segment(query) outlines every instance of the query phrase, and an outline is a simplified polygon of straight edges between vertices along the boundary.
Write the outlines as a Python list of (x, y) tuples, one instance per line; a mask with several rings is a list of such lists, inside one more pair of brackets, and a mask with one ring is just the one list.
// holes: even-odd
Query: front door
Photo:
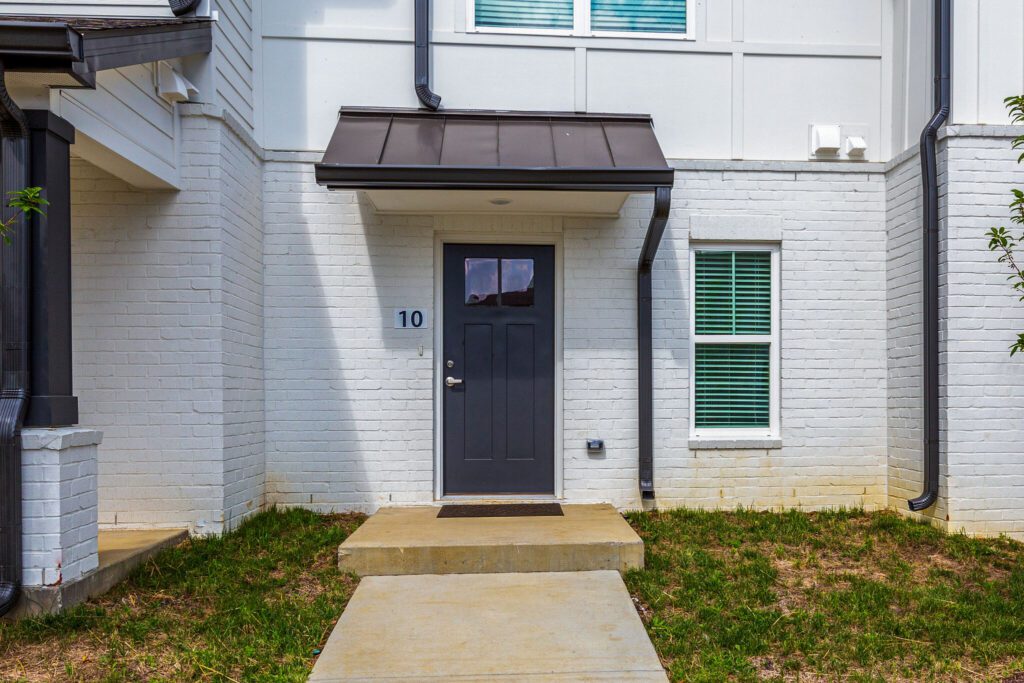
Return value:
[(550, 246), (480, 245), (444, 245), (443, 341), (442, 374), (444, 401), (444, 494), (552, 494), (554, 490), (554, 325), (555, 283), (554, 248)]

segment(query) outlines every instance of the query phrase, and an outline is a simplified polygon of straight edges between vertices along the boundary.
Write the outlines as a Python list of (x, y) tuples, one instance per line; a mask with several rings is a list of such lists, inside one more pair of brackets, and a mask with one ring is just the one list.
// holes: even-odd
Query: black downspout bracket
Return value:
[(638, 377), (639, 457), (638, 468), (639, 486), (642, 499), (651, 500), (655, 499), (653, 450), (653, 331), (652, 326), (653, 310), (652, 277), (653, 264), (667, 225), (671, 203), (671, 187), (658, 187), (655, 191), (654, 208), (639, 259), (637, 273), (638, 347)]

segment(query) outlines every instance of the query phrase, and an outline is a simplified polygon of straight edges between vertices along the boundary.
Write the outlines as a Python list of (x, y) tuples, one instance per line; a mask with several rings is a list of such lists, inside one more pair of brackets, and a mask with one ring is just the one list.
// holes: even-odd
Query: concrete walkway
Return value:
[(309, 679), (311, 683), (370, 681), (574, 681), (665, 682), (667, 678), (618, 571), (466, 574), (364, 577), (333, 632)]

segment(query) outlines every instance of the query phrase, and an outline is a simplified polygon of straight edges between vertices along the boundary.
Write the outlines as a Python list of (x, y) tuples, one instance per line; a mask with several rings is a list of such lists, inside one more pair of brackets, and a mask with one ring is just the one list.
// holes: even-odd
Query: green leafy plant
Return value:
[[(1005, 227), (993, 227), (986, 234), (989, 238), (989, 250), (999, 254), (998, 261), (1006, 265), (1012, 272), (1008, 277), (1014, 290), (1019, 296), (1019, 300), (1024, 302), (1024, 274), (1016, 257), (1016, 248), (1024, 246), (1024, 231), (1018, 237)], [(1024, 225), (1024, 191), (1014, 188), (1012, 192), (1014, 199), (1009, 206), (1011, 212), (1010, 221), (1019, 226)], [(1024, 95), (1007, 97), (1004, 101), (1009, 111), (1011, 119), (1014, 124), (1024, 123)], [(1024, 333), (1019, 333), (1016, 341), (1010, 348), (1011, 356), (1024, 351)], [(1011, 147), (1018, 150), (1024, 147), (1024, 134), (1015, 138)], [(1024, 151), (1018, 156), (1018, 163), (1024, 162)]]
[(29, 217), (33, 214), (45, 216), (44, 208), (50, 204), (42, 195), (43, 187), (28, 187), (15, 191), (8, 192), (9, 199), (6, 206), (18, 210), (15, 214), (5, 222), (0, 222), (0, 235), (6, 243), (10, 244), (10, 235), (13, 231), (13, 227), (18, 218), (22, 216)]

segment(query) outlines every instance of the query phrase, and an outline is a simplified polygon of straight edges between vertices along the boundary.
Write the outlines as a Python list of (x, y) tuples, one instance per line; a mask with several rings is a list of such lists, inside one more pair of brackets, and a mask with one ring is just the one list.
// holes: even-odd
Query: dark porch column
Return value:
[(36, 216), (31, 222), (31, 340), (30, 355), (31, 397), (25, 425), (36, 427), (70, 426), (78, 422), (78, 401), (72, 394), (71, 273), (70, 166), (69, 147), (74, 141), (75, 130), (68, 122), (46, 110), (31, 110), (27, 112), (30, 131), (30, 185), (44, 188), (43, 196), (50, 202), (45, 217)]

